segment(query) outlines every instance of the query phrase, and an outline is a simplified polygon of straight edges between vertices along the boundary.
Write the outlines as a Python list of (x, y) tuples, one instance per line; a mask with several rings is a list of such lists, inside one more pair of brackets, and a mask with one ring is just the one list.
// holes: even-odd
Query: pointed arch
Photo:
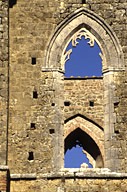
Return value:
[(89, 33), (90, 37), (92, 37), (98, 44), (99, 45), (102, 52), (103, 68), (103, 72), (115, 70), (122, 69), (124, 68), (123, 59), (123, 55), (122, 50), (120, 46), (120, 44), (115, 34), (112, 30), (110, 26), (101, 18), (91, 11), (83, 7), (77, 10), (73, 13), (71, 14), (57, 27), (55, 32), (48, 45), (45, 60), (44, 65), (42, 69), (44, 70), (53, 69), (60, 70), (64, 71), (64, 62), (61, 61), (61, 57), (63, 59), (64, 55), (64, 51), (70, 41), (70, 40), (75, 33), (82, 29), (84, 29), (86, 33)]
[(78, 128), (79, 128), (85, 132), (86, 134), (90, 136), (97, 145), (100, 151), (103, 158), (104, 160), (104, 133), (98, 126), (87, 120), (79, 116), (76, 117), (68, 121), (64, 126), (64, 138), (66, 139), (70, 133), (71, 133)]
[[(92, 168), (98, 167), (97, 162), (98, 157), (102, 157), (101, 154), (101, 153), (97, 145), (93, 139), (85, 132), (81, 129), (79, 128), (77, 128), (73, 131), (66, 137), (65, 142), (65, 166), (68, 166), (69, 168), (69, 164), (73, 169), (76, 166), (81, 167), (83, 163), (84, 163), (88, 164), (86, 165)], [(102, 161), (101, 168), (104, 167), (103, 164), (103, 159)]]
[(75, 119), (77, 117), (81, 117), (81, 118), (86, 120), (92, 123), (102, 130), (103, 131), (104, 130), (103, 127), (88, 117), (83, 115), (79, 113), (76, 114), (68, 118), (64, 121), (65, 125), (68, 121)]

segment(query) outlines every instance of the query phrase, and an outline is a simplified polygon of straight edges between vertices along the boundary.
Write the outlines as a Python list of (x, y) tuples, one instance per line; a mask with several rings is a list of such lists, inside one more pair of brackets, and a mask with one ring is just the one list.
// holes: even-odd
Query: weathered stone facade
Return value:
[[(69, 118), (77, 114), (81, 114), (92, 120), (98, 124), (102, 127), (104, 127), (104, 116), (103, 97), (103, 81), (102, 77), (93, 77), (89, 78), (85, 77), (87, 78), (65, 78), (64, 85), (64, 100), (65, 102), (68, 101), (70, 102), (70, 105), (64, 107), (64, 119), (65, 121)], [(90, 106), (90, 102), (94, 102), (93, 105), (94, 106)]]
[(8, 2), (6, 1), (0, 1), (0, 126), (1, 124), (0, 137), (1, 142), (0, 149), (0, 164), (2, 165), (6, 165), (7, 145), (7, 132), (8, 116), (7, 118), (8, 112), (7, 110), (8, 106)]
[[(73, 191), (78, 192), (95, 192), (100, 191), (107, 192), (111, 191), (116, 192), (127, 192), (127, 102), (127, 72), (126, 68), (127, 64), (127, 2), (124, 0), (62, 0), (32, 0), (28, 1), (20, 0), (1, 0), (0, 5), (0, 107), (1, 126), (0, 143), (0, 191), (21, 192), (35, 191), (40, 192), (69, 192)], [(90, 46), (97, 42), (102, 52), (102, 67), (103, 77), (64, 78), (64, 68), (66, 57), (65, 51), (67, 46), (70, 41), (76, 42), (79, 34), (86, 36), (90, 43)], [(92, 150), (89, 146), (85, 148), (86, 152), (90, 155), (94, 164), (93, 169), (64, 169), (64, 142), (69, 135), (77, 129), (78, 127), (87, 135), (91, 138), (92, 142), (96, 144), (95, 148), (98, 152), (93, 155)], [(101, 167), (96, 158), (101, 155)]]
[(100, 191), (107, 192), (111, 191), (124, 192), (126, 191), (126, 179), (122, 179), (121, 181), (118, 179), (112, 180), (112, 178), (108, 180), (103, 178), (97, 178), (91, 179), (85, 178), (83, 179), (65, 179), (65, 182), (61, 182), (61, 180), (57, 179), (48, 181), (44, 179), (38, 179), (38, 181), (36, 181), (36, 188), (35, 185), (35, 181), (24, 181), (20, 180), (19, 182), (13, 181), (11, 188), (13, 192), (17, 192), (16, 188), (17, 189), (22, 189), (19, 191), (24, 192), (28, 190), (32, 192), (33, 192), (36, 190), (46, 192), (83, 192), (88, 192), (86, 191), (93, 192)]
[(7, 187), (7, 167), (5, 166), (7, 163), (7, 147), (8, 139), (7, 135), (8, 131), (8, 91), (8, 61), (9, 63), (8, 56), (8, 1), (4, 0), (6, 1), (0, 1), (0, 128), (1, 126), (0, 131), (0, 191), (5, 192), (8, 190)]

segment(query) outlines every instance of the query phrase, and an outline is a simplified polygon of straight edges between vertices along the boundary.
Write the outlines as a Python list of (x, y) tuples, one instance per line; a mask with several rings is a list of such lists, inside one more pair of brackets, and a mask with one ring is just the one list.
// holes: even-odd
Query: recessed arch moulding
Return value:
[(42, 70), (49, 69), (53, 69), (62, 70), (64, 73), (64, 64), (63, 60), (61, 63), (61, 58), (65, 57), (64, 56), (64, 52), (67, 46), (76, 32), (80, 31), (81, 29), (85, 29), (86, 33), (88, 30), (88, 33), (92, 36), (88, 37), (91, 41), (91, 37), (97, 42), (102, 52), (102, 56), (101, 54), (102, 60), (103, 72), (105, 72), (111, 70), (115, 70), (122, 69), (124, 68), (123, 63), (123, 54), (118, 40), (111, 28), (106, 24), (104, 20), (99, 17), (94, 13), (84, 8), (81, 8), (73, 13), (60, 24), (57, 28), (55, 32), (48, 45), (44, 64)]
[[(86, 119), (79, 116), (78, 116), (76, 117), (75, 118), (70, 120), (66, 123), (65, 122), (64, 131), (64, 139), (66, 139), (67, 138), (69, 134), (76, 130), (78, 128), (80, 128), (82, 130), (92, 138), (98, 147), (100, 151), (101, 157), (102, 155), (102, 160), (106, 159), (104, 157), (105, 153), (104, 155), (104, 134), (103, 130), (100, 129), (99, 126), (98, 126), (91, 122), (87, 120)], [(97, 167), (97, 163), (96, 161), (97, 159), (93, 160), (88, 151), (84, 151), (84, 152), (87, 156), (90, 159), (88, 160), (92, 159), (92, 160), (91, 163), (93, 167), (93, 168)]]
[[(105, 155), (104, 166), (114, 171), (118, 170), (117, 160), (118, 154), (115, 146), (116, 145), (112, 146), (112, 139), (114, 136), (114, 126), (116, 122), (115, 114), (114, 110), (115, 92), (114, 93), (116, 83), (114, 77), (115, 73), (118, 73), (124, 70), (124, 62), (123, 53), (119, 41), (111, 28), (104, 20), (94, 13), (90, 11), (85, 8), (82, 8), (77, 10), (73, 13), (68, 16), (57, 28), (49, 42), (46, 51), (45, 57), (44, 64), (41, 71), (53, 71), (61, 78), (56, 78), (55, 84), (62, 85), (63, 78), (59, 74), (60, 72), (64, 73), (64, 65), (66, 58), (65, 52), (66, 48), (70, 41), (74, 39), (77, 40), (79, 36), (75, 38), (75, 34), (80, 34), (80, 36), (86, 36), (90, 43), (92, 39), (97, 42), (101, 50), (102, 66), (103, 77), (104, 89), (104, 143), (104, 151)], [(61, 115), (59, 119), (61, 118), (61, 124), (58, 129), (59, 131), (63, 129), (63, 119), (62, 115), (63, 113), (61, 110)], [(116, 152), (115, 156), (111, 156), (115, 150)], [(59, 103), (59, 98), (57, 97), (58, 101), (55, 102)], [(60, 149), (55, 150), (59, 153)], [(58, 155), (56, 154), (53, 156), (55, 157)], [(64, 93), (64, 86), (63, 91)], [(54, 161), (58, 162), (57, 160)]]

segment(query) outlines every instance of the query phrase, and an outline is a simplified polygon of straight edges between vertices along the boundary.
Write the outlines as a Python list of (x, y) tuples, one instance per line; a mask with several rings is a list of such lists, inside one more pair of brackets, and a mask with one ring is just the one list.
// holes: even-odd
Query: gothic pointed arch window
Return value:
[[(54, 156), (53, 154), (54, 169), (58, 170), (63, 167), (64, 161), (63, 153), (64, 149), (63, 133), (65, 129), (63, 126), (63, 121), (79, 112), (84, 115), (88, 115), (92, 120), (92, 118), (100, 123), (104, 129), (103, 141), (99, 147), (100, 150), (104, 148), (104, 140), (106, 145), (105, 148), (105, 153), (108, 158), (102, 158), (105, 159), (104, 166), (113, 170), (117, 170), (117, 165), (113, 163), (115, 158), (111, 155), (114, 151), (115, 147), (107, 147), (111, 145), (111, 139), (114, 135), (115, 123), (114, 105), (115, 97), (115, 74), (125, 70), (123, 52), (121, 47), (119, 41), (114, 32), (108, 24), (101, 18), (93, 12), (83, 7), (72, 13), (62, 21), (60, 25), (56, 29), (48, 45), (46, 54), (45, 55), (45, 61), (41, 71), (52, 73), (53, 77), (52, 82), (53, 94), (57, 95), (55, 98), (55, 111), (53, 121), (55, 118), (56, 129), (56, 133), (58, 137), (54, 137), (55, 143), (58, 143), (54, 147)], [(78, 41), (82, 40), (87, 33), (86, 41), (91, 45), (93, 42), (97, 44), (101, 50), (102, 67), (103, 79), (103, 86), (99, 85), (96, 89), (97, 93), (102, 92), (104, 100), (101, 100), (102, 96), (101, 96), (96, 100), (96, 93), (93, 88), (97, 84), (92, 82), (90, 89), (86, 89), (86, 83), (87, 79), (83, 82), (82, 87), (78, 85), (80, 83), (75, 84), (74, 81), (70, 82), (68, 80), (68, 85), (65, 86), (64, 76), (65, 62), (67, 66), (69, 57), (71, 60), (71, 54), (73, 54), (73, 50), (67, 48), (70, 42), (74, 39), (74, 43)], [(95, 108), (100, 109), (96, 113), (97, 115), (100, 110), (104, 118), (93, 116)], [(85, 90), (85, 94), (81, 94), (82, 102), (81, 101), (81, 97), (79, 100), (78, 94), (76, 95), (81, 88)], [(70, 97), (73, 93), (77, 99), (77, 104)], [(92, 90), (95, 96), (88, 95), (88, 90)], [(77, 37), (77, 33), (80, 32), (85, 34)], [(68, 95), (64, 92), (66, 87), (68, 89)], [(101, 108), (100, 103), (104, 108), (102, 113)], [(82, 123), (80, 126), (78, 124), (76, 128), (81, 128)], [(80, 111), (79, 105), (83, 108)], [(64, 106), (65, 101), (68, 105)], [(88, 134), (90, 137), (93, 132)], [(97, 138), (91, 138), (95, 141)], [(76, 91), (72, 91), (74, 87)], [(104, 151), (100, 153), (104, 155)], [(71, 95), (69, 92), (71, 88)], [(98, 81), (97, 77), (95, 81)], [(93, 48), (91, 46), (91, 51)], [(100, 143), (102, 140), (100, 138)], [(68, 99), (66, 95), (69, 97)]]
[[(93, 168), (97, 167), (102, 168), (103, 166), (103, 162), (102, 160), (100, 151), (94, 140), (87, 134), (79, 128), (78, 128), (69, 134), (65, 140), (65, 168)], [(100, 157), (100, 161), (98, 164), (98, 160)]]
[[(97, 99), (98, 95), (103, 99), (103, 93), (99, 93), (97, 89), (98, 85), (103, 83), (103, 79), (93, 79), (96, 77), (102, 77), (102, 69), (101, 50), (95, 38), (86, 28), (82, 27), (72, 36), (68, 45), (67, 46), (63, 55), (63, 62), (65, 62), (65, 77), (64, 86), (65, 96), (66, 100), (71, 100), (70, 104), (68, 107), (68, 111), (66, 111), (67, 107), (65, 106), (64, 114), (70, 113), (70, 111), (76, 112), (76, 106), (81, 113), (83, 107), (86, 114), (92, 112), (100, 118), (97, 114), (96, 104), (100, 107), (103, 113), (103, 108), (101, 104), (102, 102), (97, 104)], [(101, 154), (98, 147), (93, 139), (88, 134), (81, 130), (79, 125), (76, 130), (72, 131), (69, 135), (65, 140), (65, 147), (64, 166), (70, 168), (79, 168), (85, 166), (86, 168), (99, 167), (103, 167), (103, 163), (102, 161)], [(72, 91), (70, 92), (67, 87), (69, 83), (72, 84)], [(97, 165), (97, 162), (100, 157), (101, 161), (100, 165)], [(91, 118), (94, 119), (94, 116), (91, 115)], [(94, 150), (96, 154), (92, 154)], [(88, 98), (92, 98), (89, 101)], [(95, 107), (93, 106), (95, 101)], [(85, 107), (83, 106), (86, 102)], [(76, 79), (72, 79), (72, 77), (75, 78)], [(68, 79), (66, 82), (66, 77)], [(89, 88), (85, 88), (85, 86), (88, 87)], [(91, 77), (91, 79), (88, 78)], [(102, 90), (99, 91), (102, 92)], [(84, 95), (84, 97), (81, 96)]]
[(65, 154), (64, 163), (65, 168), (103, 168), (104, 166), (103, 160), (104, 158), (104, 152), (103, 148), (104, 136), (103, 129), (99, 127), (100, 126), (94, 124), (94, 122), (90, 122), (91, 120), (86, 119), (81, 115), (77, 115), (71, 118), (65, 123), (64, 130), (64, 134), (65, 138), (64, 143), (65, 146), (64, 151)]
[(84, 28), (82, 28), (79, 30), (72, 36), (70, 41), (65, 50), (65, 51), (63, 55), (63, 60), (65, 60), (61, 62), (65, 62), (65, 77), (68, 77), (66, 78), (73, 76), (73, 77), (96, 76), (102, 76), (102, 63), (101, 54), (102, 56), (101, 50), (93, 35), (86, 29)]

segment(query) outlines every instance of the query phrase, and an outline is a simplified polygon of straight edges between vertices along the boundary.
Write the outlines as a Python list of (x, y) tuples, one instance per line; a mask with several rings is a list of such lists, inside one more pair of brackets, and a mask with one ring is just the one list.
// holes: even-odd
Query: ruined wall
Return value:
[[(9, 166), (12, 172), (16, 173), (19, 172), (35, 172), (48, 171), (52, 166), (52, 155), (53, 151), (51, 143), (51, 137), (49, 131), (52, 114), (52, 84), (51, 84), (53, 77), (53, 73), (43, 73), (42, 75), (41, 69), (43, 64), (44, 58), (44, 54), (47, 43), (55, 24), (55, 18), (53, 17), (54, 11), (58, 6), (58, 2), (40, 1), (41, 0), (36, 1), (32, 0), (26, 3), (24, 0), (18, 0), (16, 4), (10, 10), (10, 108), (9, 131)], [(33, 160), (29, 160), (29, 152), (33, 152)]]
[(3, 192), (9, 191), (9, 181), (8, 178), (9, 180), (8, 174), (9, 176), (8, 171), (8, 170), (7, 166), (0, 166), (0, 191)]
[(7, 127), (8, 121), (7, 117), (8, 111), (7, 113), (8, 103), (8, 1), (2, 1), (4, 0), (0, 1), (0, 165), (6, 165), (7, 153)]
[[(83, 6), (93, 11), (104, 19), (112, 28), (116, 33), (117, 37), (118, 37), (125, 55), (127, 50), (126, 43), (127, 36), (126, 29), (127, 12), (126, 9), (127, 3), (120, 1), (94, 1), (88, 0), (86, 4), (83, 4), (76, 1), (53, 1), (51, 2), (47, 0), (32, 0), (26, 3), (24, 0), (18, 0), (16, 4), (10, 10), (9, 18), (10, 17), (10, 65), (10, 102), (9, 125), (9, 136), (8, 134), (9, 141), (8, 160), (11, 173), (22, 173), (45, 172), (51, 171), (55, 167), (58, 162), (58, 158), (54, 163), (53, 158), (55, 156), (54, 149), (57, 145), (63, 147), (62, 139), (56, 141), (55, 139), (63, 133), (59, 133), (59, 126), (63, 126), (64, 100), (63, 87), (63, 74), (59, 73), (58, 71), (42, 72), (42, 68), (44, 65), (46, 52), (49, 41), (54, 32), (57, 25), (72, 12)], [(121, 98), (121, 103), (117, 110), (117, 117), (121, 112), (125, 118), (125, 109), (123, 112), (122, 107), (126, 101), (125, 90)], [(126, 151), (120, 146), (122, 151), (118, 152), (119, 156), (122, 152), (122, 157), (123, 164), (120, 170), (125, 171), (124, 167), (126, 163)], [(125, 86), (125, 80), (120, 80), (120, 85), (116, 82), (117, 87), (121, 89), (117, 93), (119, 98), (123, 89), (121, 83), (124, 81)], [(102, 115), (102, 106), (100, 106), (100, 118), (96, 117), (98, 122)], [(118, 125), (122, 132), (124, 132), (125, 128), (119, 124)], [(126, 146), (125, 134), (121, 140), (121, 144), (124, 140)], [(58, 148), (55, 148), (57, 155), (59, 152)], [(126, 118), (123, 125), (126, 127)], [(53, 135), (51, 130), (55, 130)], [(30, 156), (31, 152), (33, 152), (33, 156)], [(116, 142), (113, 145), (117, 147)], [(125, 75), (121, 77), (124, 79)], [(125, 63), (126, 61), (126, 55), (125, 57)]]
[[(80, 78), (65, 78), (64, 81), (64, 118), (65, 122), (64, 127), (64, 138), (66, 139), (72, 132), (78, 128), (79, 128), (89, 135), (95, 142), (99, 148), (100, 152), (104, 161), (104, 112), (104, 101), (103, 92), (104, 94), (103, 87), (103, 78), (101, 77), (90, 77), (82, 78), (78, 77)], [(94, 157), (95, 160), (91, 161), (91, 163), (95, 168), (95, 164), (96, 158)], [(88, 141), (83, 145), (86, 146)], [(85, 138), (82, 140), (86, 140)], [(95, 149), (92, 150), (96, 151)], [(71, 142), (73, 143), (71, 139)], [(78, 133), (77, 136), (78, 138)], [(89, 159), (90, 161), (90, 156)]]
[(81, 78), (75, 79), (71, 78), (69, 79), (65, 78), (64, 83), (64, 102), (68, 101), (71, 104), (68, 106), (67, 107), (65, 102), (64, 113), (64, 119), (66, 120), (71, 117), (76, 116), (74, 115), (80, 114), (101, 126), (102, 128), (104, 125), (104, 115), (103, 96), (103, 80), (102, 78), (98, 78), (94, 77), (96, 78), (89, 78), (79, 79)]
[(114, 102), (114, 108), (115, 108), (114, 112), (116, 113), (116, 117), (115, 132), (116, 137), (112, 138), (112, 144), (113, 146), (115, 142), (116, 144), (116, 148), (114, 151), (114, 156), (118, 151), (118, 155), (116, 155), (116, 160), (119, 168), (120, 170), (120, 168), (126, 172), (127, 170), (126, 166), (127, 164), (126, 158), (127, 150), (126, 146), (127, 146), (127, 110), (127, 84), (126, 82), (127, 72), (119, 73), (121, 74), (116, 73), (115, 77), (114, 75), (116, 90), (115, 88), (115, 93), (116, 99)]
[(20, 192), (25, 192), (29, 191), (34, 192), (36, 189), (36, 191), (51, 192), (87, 192), (87, 191), (91, 192), (95, 192), (99, 191), (103, 192), (107, 192), (111, 191), (116, 192), (126, 192), (127, 188), (127, 180), (124, 178), (123, 177), (120, 181), (119, 178), (112, 179), (100, 178), (92, 179), (94, 178), (83, 178), (85, 179), (77, 178), (74, 179), (70, 178), (71, 179), (64, 178), (63, 182), (61, 179), (51, 180), (45, 180), (40, 178), (38, 181), (22, 181), (24, 180), (17, 181), (13, 181), (11, 184), (11, 191), (13, 192), (17, 192), (17, 189), (20, 189)]
[(1, 0), (0, 3), (0, 190), (1, 192), (5, 192), (8, 190), (7, 187), (7, 183), (8, 183), (7, 179), (8, 171), (6, 166), (5, 166), (7, 163), (7, 138), (8, 120), (8, 78), (8, 56), (9, 58), (8, 51), (8, 1), (6, 0)]

